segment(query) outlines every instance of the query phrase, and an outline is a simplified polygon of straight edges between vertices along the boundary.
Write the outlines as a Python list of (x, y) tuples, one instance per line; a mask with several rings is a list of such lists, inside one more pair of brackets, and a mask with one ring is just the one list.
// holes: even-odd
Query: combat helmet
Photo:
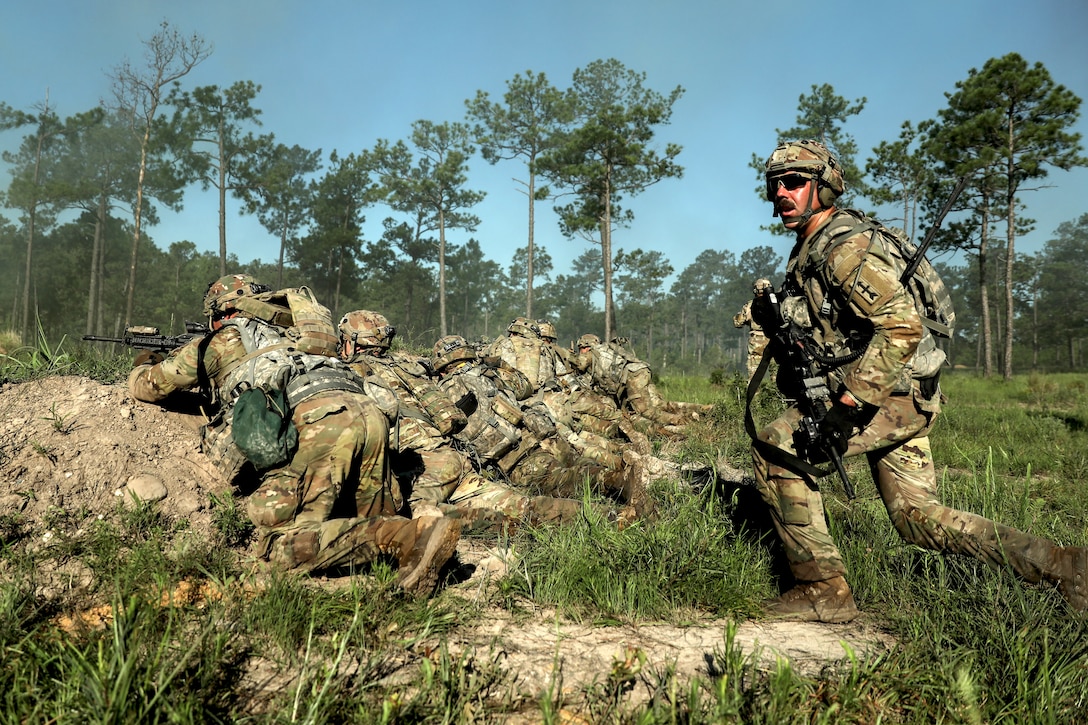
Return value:
[(246, 274), (234, 274), (221, 277), (209, 284), (204, 296), (204, 304), (203, 313), (210, 318), (216, 318), (228, 313), (235, 308), (233, 301), (242, 297), (253, 296), (272, 291), (269, 286), (259, 283), (253, 276)]
[(540, 338), (549, 342), (555, 342), (557, 339), (557, 331), (554, 324), (549, 320), (546, 319), (536, 320)]
[(782, 142), (772, 153), (765, 164), (766, 194), (768, 201), (774, 202), (778, 186), (778, 179), (789, 174), (797, 174), (803, 177), (817, 180), (819, 202), (825, 207), (830, 207), (845, 190), (845, 183), (841, 166), (836, 158), (825, 145), (818, 141), (806, 140)]
[(534, 339), (540, 339), (540, 329), (537, 323), (533, 320), (523, 316), (519, 316), (513, 320), (507, 328), (507, 332), (511, 334)]
[(339, 351), (342, 355), (346, 347), (346, 342), (350, 341), (357, 348), (379, 348), (384, 350), (389, 348), (397, 332), (385, 316), (379, 313), (367, 310), (356, 310), (345, 314), (341, 319), (338, 325), (339, 339)]
[(432, 351), (431, 363), (435, 372), (441, 372), (449, 366), (460, 361), (471, 361), (477, 358), (476, 350), (462, 337), (458, 335), (448, 335), (439, 339), (435, 344)]
[(580, 349), (584, 347), (589, 347), (601, 344), (601, 340), (597, 335), (590, 333), (585, 333), (577, 340), (577, 348)]

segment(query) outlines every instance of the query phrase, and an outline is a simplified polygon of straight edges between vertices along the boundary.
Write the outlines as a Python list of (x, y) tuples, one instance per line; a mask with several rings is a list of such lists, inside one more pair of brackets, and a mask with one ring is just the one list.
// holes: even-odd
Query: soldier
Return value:
[[(741, 310), (733, 317), (734, 328), (740, 329), (746, 326), (749, 328), (746, 350), (747, 354), (746, 363), (747, 377), (750, 381), (759, 365), (768, 343), (768, 339), (760, 324), (752, 318), (751, 310), (753, 301), (749, 300), (743, 305)], [(769, 280), (761, 278), (753, 284), (753, 297), (760, 295), (772, 286)]]
[[(569, 424), (572, 429), (600, 447), (607, 447), (607, 440), (619, 438), (621, 430), (622, 415), (614, 400), (593, 390), (591, 385), (583, 381), (578, 368), (577, 354), (572, 350), (558, 345), (555, 327), (548, 320), (537, 320), (540, 335), (555, 360), (556, 378), (566, 394), (566, 404), (563, 410), (569, 415)], [(632, 431), (627, 426), (623, 426), (625, 435)]]
[(518, 391), (528, 386), (523, 374), (497, 358), (480, 359), (474, 349), (461, 336), (449, 335), (437, 341), (433, 350), (432, 364), (443, 388), (453, 398), (470, 397), (475, 400), (468, 426), (454, 437), (472, 450), (480, 466), (493, 468), (520, 488), (561, 497), (579, 497), (588, 479), (598, 493), (612, 496), (640, 511), (646, 502), (643, 468), (637, 452), (627, 451), (610, 465), (584, 453), (584, 443), (572, 432), (563, 428), (540, 401), (518, 401)]
[(710, 406), (679, 402), (666, 400), (652, 381), (652, 373), (647, 363), (635, 357), (616, 340), (604, 344), (595, 334), (584, 334), (578, 340), (578, 368), (591, 376), (594, 387), (613, 398), (622, 409), (627, 410), (644, 421), (652, 430), (665, 433), (677, 433), (682, 426), (710, 410)]
[[(939, 371), (943, 356), (923, 326), (910, 292), (899, 281), (901, 273), (883, 235), (857, 225), (858, 216), (834, 206), (845, 187), (840, 164), (823, 144), (809, 140), (781, 143), (766, 161), (766, 195), (784, 226), (796, 234), (779, 303), (785, 319), (807, 333), (808, 343), (821, 354), (831, 405), (819, 428), (820, 439), (843, 456), (866, 455), (879, 494), (899, 535), (906, 541), (933, 550), (970, 555), (992, 566), (1008, 566), (1026, 581), (1055, 583), (1069, 603), (1077, 610), (1088, 608), (1088, 548), (1064, 547), (973, 514), (946, 507), (938, 501), (935, 471), (928, 434), (940, 410)], [(796, 404), (759, 432), (752, 449), (757, 488), (771, 509), (776, 529), (784, 544), (796, 585), (766, 605), (767, 613), (776, 617), (825, 622), (847, 622), (859, 613), (846, 578), (844, 562), (828, 530), (821, 495), (813, 478), (800, 470), (794, 436), (802, 416)], [(752, 312), (765, 328), (778, 321), (758, 301)], [(796, 397), (798, 390), (787, 385), (782, 392)]]
[[(399, 562), (398, 582), (407, 592), (429, 594), (437, 582), (439, 570), (453, 554), (460, 533), (458, 522), (436, 516), (412, 520), (395, 515), (397, 506), (385, 454), (388, 429), (383, 415), (362, 392), (356, 377), (335, 358), (335, 349), (302, 353), (288, 343), (282, 320), (292, 318), (290, 309), (271, 309), (277, 325), (250, 312), (263, 308), (262, 294), (271, 291), (247, 274), (225, 276), (210, 284), (203, 302), (212, 332), (171, 352), (165, 359), (153, 353), (141, 353), (127, 383), (135, 399), (157, 403), (168, 402), (177, 391), (205, 388), (219, 412), (202, 430), (203, 448), (232, 478), (244, 461), (234, 441), (234, 404), (248, 389), (263, 385), (285, 392), (297, 438), (297, 449), (280, 465), (260, 472), (260, 486), (247, 497), (247, 512), (259, 530), (262, 557), (288, 569), (310, 572), (367, 564), (386, 554)], [(326, 324), (329, 342), (336, 340), (331, 320)], [(334, 517), (333, 510), (348, 512), (347, 517)]]
[[(593, 412), (592, 404), (580, 396), (573, 396), (566, 369), (557, 354), (558, 347), (550, 343), (541, 333), (541, 324), (526, 317), (517, 317), (508, 327), (506, 335), (496, 338), (487, 349), (486, 357), (499, 360), (522, 373), (529, 382), (531, 400), (543, 403), (559, 427), (562, 438), (575, 446), (579, 454), (597, 460), (617, 471), (623, 467), (622, 454), (610, 441), (596, 431), (602, 427), (607, 429), (607, 421), (576, 421), (575, 405)], [(554, 334), (554, 327), (544, 320), (545, 331)]]
[[(532, 498), (480, 475), (469, 458), (453, 445), (453, 436), (462, 431), (470, 421), (431, 376), (429, 364), (403, 353), (389, 351), (396, 332), (385, 316), (373, 311), (360, 310), (346, 313), (339, 322), (339, 356), (367, 381), (376, 376), (383, 381), (371, 393), (381, 398), (380, 387), (393, 391), (395, 400), (381, 405), (391, 420), (390, 446), (399, 454), (400, 473), (411, 480), (406, 498), (413, 511), (436, 510), (480, 528), (490, 528), (513, 520), (560, 521), (570, 518), (580, 510), (580, 502), (540, 497)], [(466, 398), (462, 405), (467, 408), (475, 403)]]

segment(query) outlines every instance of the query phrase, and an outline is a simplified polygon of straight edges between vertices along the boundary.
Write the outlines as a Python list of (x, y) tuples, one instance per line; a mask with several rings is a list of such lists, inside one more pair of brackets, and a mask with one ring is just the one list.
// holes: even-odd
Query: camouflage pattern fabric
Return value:
[[(288, 465), (265, 472), (256, 491), (247, 499), (247, 511), (261, 535), (264, 557), (285, 567), (307, 571), (332, 566), (365, 564), (374, 560), (381, 550), (374, 537), (383, 522), (398, 520), (394, 515), (398, 507), (385, 454), (388, 429), (384, 416), (365, 395), (327, 390), (297, 403), (291, 415), (299, 434), (299, 448)], [(159, 364), (137, 366), (128, 377), (129, 390), (137, 400), (156, 403), (167, 400), (174, 392), (197, 389), (200, 341), (194, 341), (174, 351)], [(228, 327), (213, 335), (204, 354), (204, 366), (213, 386), (221, 383), (225, 372), (246, 355), (238, 330)]]
[[(471, 391), (477, 399), (477, 407), (469, 417), (469, 424), (457, 437), (467, 445), (472, 446), (481, 465), (490, 466), (512, 483), (522, 497), (531, 500), (536, 516), (547, 515), (547, 510), (566, 511), (571, 507), (567, 498), (580, 498), (587, 485), (604, 494), (619, 494), (626, 482), (623, 462), (619, 455), (596, 450), (591, 443), (565, 428), (565, 436), (558, 433), (564, 429), (552, 420), (553, 432), (545, 436), (543, 431), (530, 431), (524, 427), (524, 421), (540, 403), (525, 406), (518, 423), (517, 440), (499, 456), (491, 457), (489, 439), (484, 433), (502, 429), (502, 424), (511, 422), (495, 411), (508, 411), (516, 404), (496, 366), (479, 361), (462, 360), (443, 369), (440, 376), (442, 387), (454, 398)], [(505, 496), (503, 505), (510, 505), (516, 500)], [(577, 441), (578, 450), (570, 441)], [(497, 495), (485, 493), (486, 498)]]
[[(558, 502), (545, 497), (528, 496), (499, 481), (487, 478), (477, 471), (471, 458), (455, 446), (455, 440), (463, 440), (473, 428), (473, 421), (453, 405), (453, 398), (431, 378), (426, 368), (416, 360), (371, 349), (353, 356), (350, 364), (357, 373), (379, 377), (398, 398), (400, 415), (391, 423), (390, 446), (400, 454), (398, 462), (416, 461), (413, 470), (399, 470), (398, 474), (411, 481), (406, 496), (412, 516), (436, 513), (460, 519), (469, 530), (480, 531), (499, 528), (521, 520), (559, 521), (569, 518), (580, 506), (580, 502)], [(465, 422), (447, 434), (433, 423), (432, 413), (447, 421), (460, 417)], [(520, 407), (512, 400), (509, 406), (516, 412)], [(505, 371), (498, 379), (510, 378), (510, 371)]]
[(611, 397), (621, 409), (626, 409), (645, 422), (641, 427), (660, 433), (666, 432), (661, 426), (682, 426), (687, 421), (684, 416), (676, 412), (673, 405), (662, 396), (652, 381), (652, 373), (647, 363), (632, 356), (617, 342), (589, 344), (588, 349), (580, 353), (575, 367), (588, 373), (593, 388), (603, 394)]
[(733, 317), (734, 328), (740, 329), (747, 326), (749, 329), (746, 347), (746, 373), (749, 380), (753, 377), (770, 340), (757, 322), (753, 320), (751, 313), (752, 301), (750, 300), (743, 305), (741, 310)]
[[(384, 388), (396, 398), (396, 406), (382, 405), (389, 416), (389, 447), (398, 454), (396, 475), (401, 479), (410, 481), (406, 497), (411, 508), (424, 501), (436, 503), (446, 501), (464, 477), (472, 471), (472, 466), (463, 454), (453, 448), (448, 433), (464, 427), (467, 419), (430, 377), (426, 368), (417, 361), (392, 356), (379, 349), (369, 348), (367, 352), (356, 353), (349, 362), (353, 370), (377, 388)], [(405, 471), (402, 466), (410, 462), (411, 468)]]
[[(928, 433), (941, 408), (939, 389), (927, 397), (909, 370), (922, 333), (922, 327), (911, 297), (898, 282), (894, 266), (878, 241), (862, 233), (841, 243), (825, 259), (821, 246), (837, 226), (835, 214), (809, 238), (798, 241), (788, 263), (785, 289), (799, 293), (804, 304), (793, 307), (793, 320), (811, 331), (817, 341), (838, 355), (848, 352), (851, 334), (873, 330), (871, 340), (855, 363), (848, 363), (828, 376), (831, 391), (848, 390), (855, 398), (880, 407), (870, 423), (850, 439), (845, 457), (866, 455), (878, 492), (897, 531), (905, 541), (933, 550), (969, 555), (992, 566), (1008, 565), (1020, 576), (1033, 583), (1049, 576), (1048, 567), (1056, 548), (1051, 542), (993, 522), (981, 516), (949, 508), (939, 503)], [(824, 581), (847, 573), (842, 557), (829, 532), (817, 483), (764, 457), (753, 447), (752, 452), (757, 488), (769, 506), (795, 578), (803, 582)], [(802, 414), (792, 407), (758, 433), (759, 438), (794, 454), (793, 437)]]

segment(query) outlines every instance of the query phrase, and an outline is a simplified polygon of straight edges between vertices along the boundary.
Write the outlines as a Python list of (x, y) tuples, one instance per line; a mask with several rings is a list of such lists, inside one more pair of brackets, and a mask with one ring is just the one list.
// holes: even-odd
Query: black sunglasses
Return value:
[(773, 201), (780, 186), (788, 191), (793, 191), (803, 186), (811, 180), (811, 178), (797, 174), (788, 174), (768, 179), (767, 182), (767, 196), (768, 200)]

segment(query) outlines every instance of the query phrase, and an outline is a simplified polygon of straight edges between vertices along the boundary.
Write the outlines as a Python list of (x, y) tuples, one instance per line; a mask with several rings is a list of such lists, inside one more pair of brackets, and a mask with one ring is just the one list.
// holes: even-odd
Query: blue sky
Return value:
[[(625, 203), (636, 214), (633, 226), (614, 233), (615, 248), (663, 251), (678, 273), (706, 249), (742, 250), (767, 243), (784, 257), (790, 242), (760, 229), (772, 221), (769, 204), (757, 198), (749, 159), (773, 150), (776, 129), (794, 126), (799, 98), (825, 82), (849, 100), (867, 97), (865, 110), (846, 124), (866, 158), (880, 141), (896, 139), (902, 122), (934, 118), (957, 82), (991, 58), (1018, 51), (1029, 63), (1042, 62), (1056, 81), (1088, 100), (1088, 4), (1082, 0), (917, 0), (911, 3), (860, 2), (778, 3), (719, 0), (554, 0), (548, 3), (486, 0), (435, 1), (145, 0), (8, 2), (0, 13), (0, 61), (7, 70), (0, 100), (28, 111), (47, 97), (62, 117), (86, 110), (110, 94), (108, 75), (126, 57), (139, 64), (144, 45), (163, 19), (214, 44), (214, 54), (185, 79), (187, 87), (251, 80), (263, 87), (254, 104), (263, 111), (263, 129), (285, 144), (344, 154), (372, 147), (378, 139), (407, 139), (413, 120), (461, 121), (466, 99), (483, 89), (499, 100), (515, 73), (544, 72), (555, 85), (566, 88), (574, 70), (598, 59), (614, 58), (647, 76), (646, 86), (665, 94), (678, 85), (686, 90), (658, 138), (682, 145), (683, 178), (664, 181)], [(492, 167), (477, 156), (469, 170), (469, 187), (488, 193), (474, 211), (482, 220), (474, 235), (456, 229), (448, 239), (456, 244), (475, 236), (487, 256), (505, 266), (526, 237), (526, 202), (513, 179), (524, 177), (524, 167), (506, 161)], [(1050, 173), (1048, 188), (1022, 196), (1037, 230), (1019, 239), (1018, 250), (1038, 251), (1059, 225), (1088, 212), (1088, 169)], [(192, 188), (180, 214), (168, 213), (149, 233), (163, 250), (177, 240), (191, 240), (202, 250), (218, 250), (217, 203), (213, 193)], [(233, 200), (228, 215), (228, 249), (244, 261), (276, 259), (279, 243), (254, 220), (239, 217)], [(536, 241), (552, 256), (557, 273), (566, 273), (587, 242), (562, 238), (549, 204), (538, 206)], [(368, 238), (376, 239), (386, 208), (368, 211)], [(0, 148), (14, 148), (20, 132), (0, 134)], [(1088, 138), (1087, 106), (1075, 129)]]

